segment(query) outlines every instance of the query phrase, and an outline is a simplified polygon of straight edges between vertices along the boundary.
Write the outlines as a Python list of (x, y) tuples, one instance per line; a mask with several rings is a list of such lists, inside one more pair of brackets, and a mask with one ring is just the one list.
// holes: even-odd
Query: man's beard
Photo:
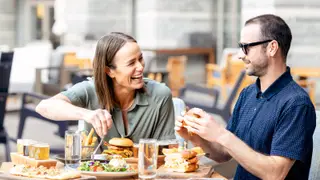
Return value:
[(257, 63), (252, 63), (249, 59), (251, 67), (249, 67), (246, 71), (247, 75), (252, 76), (260, 77), (266, 74), (266, 72), (268, 65), (268, 61), (266, 56), (264, 56), (263, 59), (259, 59), (261, 60)]

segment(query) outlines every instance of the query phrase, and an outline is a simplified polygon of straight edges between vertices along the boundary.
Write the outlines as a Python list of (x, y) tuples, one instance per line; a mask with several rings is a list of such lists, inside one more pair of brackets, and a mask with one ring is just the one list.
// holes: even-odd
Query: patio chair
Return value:
[(238, 59), (237, 55), (240, 49), (236, 48), (225, 48), (223, 51), (223, 56), (219, 64), (220, 65), (208, 63), (206, 66), (207, 76), (207, 87), (210, 88), (215, 87), (213, 88), (219, 87), (221, 90), (221, 94), (223, 99), (226, 100), (228, 95), (227, 90), (228, 86), (232, 85), (236, 82), (237, 74), (239, 74), (244, 67), (244, 63), (240, 60)]
[(185, 85), (185, 79), (184, 75), (185, 71), (185, 67), (187, 62), (187, 56), (170, 56), (168, 59), (167, 68), (168, 74), (169, 72), (168, 78), (169, 82), (168, 86), (170, 87), (172, 94), (173, 97), (178, 97), (179, 95), (179, 89)]
[(13, 55), (13, 51), (8, 53), (1, 53), (0, 60), (0, 75), (1, 79), (0, 84), (0, 143), (5, 145), (5, 153), (6, 161), (9, 161), (10, 157), (10, 153), (9, 138), (6, 130), (4, 126), (4, 120), (5, 116), (8, 93), (10, 78)]
[(219, 104), (220, 91), (216, 89), (198, 86), (193, 84), (188, 84), (184, 87), (180, 89), (180, 97), (186, 104), (189, 108), (193, 108), (195, 107), (200, 108), (209, 113), (216, 114), (222, 117), (226, 124), (231, 116), (231, 114), (234, 100), (236, 99), (238, 92), (242, 86), (241, 86), (245, 77), (245, 71), (241, 71), (235, 84), (233, 87), (231, 92), (225, 103), (221, 107)]

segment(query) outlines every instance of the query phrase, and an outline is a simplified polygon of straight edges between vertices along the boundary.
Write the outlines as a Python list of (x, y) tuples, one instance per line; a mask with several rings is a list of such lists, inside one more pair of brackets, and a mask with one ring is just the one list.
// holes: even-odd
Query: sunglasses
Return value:
[(248, 48), (251, 47), (255, 46), (269, 42), (273, 41), (271, 40), (264, 40), (266, 41), (262, 41), (250, 43), (238, 43), (239, 47), (240, 48), (241, 48), (245, 55), (248, 55)]

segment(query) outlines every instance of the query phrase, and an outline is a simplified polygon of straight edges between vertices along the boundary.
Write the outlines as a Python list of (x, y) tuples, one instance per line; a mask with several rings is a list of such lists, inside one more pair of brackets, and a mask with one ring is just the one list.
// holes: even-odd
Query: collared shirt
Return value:
[[(261, 92), (260, 87), (260, 81), (258, 78), (256, 83), (249, 86), (242, 91), (236, 104), (234, 110), (233, 115), (227, 125), (227, 129), (233, 133), (253, 149), (262, 154), (269, 155), (280, 156), (296, 160), (285, 179), (308, 179), (308, 175), (311, 161), (313, 144), (312, 138), (316, 123), (315, 109), (308, 95), (292, 78), (289, 67), (288, 66), (286, 72), (279, 77), (265, 92)], [(243, 179), (247, 180), (258, 179), (239, 164), (234, 179)]]
[[(174, 111), (171, 92), (169, 88), (163, 84), (148, 79), (144, 79), (146, 91), (145, 93), (137, 92), (132, 106), (127, 111), (127, 115), (129, 130), (127, 134), (125, 134), (125, 127), (123, 123), (123, 118), (121, 108), (116, 108), (110, 113), (112, 117), (113, 123), (111, 129), (109, 130), (105, 139), (107, 142), (110, 138), (117, 137), (123, 137), (130, 138), (134, 143), (138, 143), (140, 138), (152, 138), (160, 140), (175, 139), (174, 128)], [(100, 107), (93, 80), (88, 81), (84, 81), (75, 85), (67, 90), (61, 93), (69, 98), (72, 104), (81, 107), (92, 110), (100, 109)], [(91, 124), (86, 123), (84, 128), (88, 130), (92, 128)]]

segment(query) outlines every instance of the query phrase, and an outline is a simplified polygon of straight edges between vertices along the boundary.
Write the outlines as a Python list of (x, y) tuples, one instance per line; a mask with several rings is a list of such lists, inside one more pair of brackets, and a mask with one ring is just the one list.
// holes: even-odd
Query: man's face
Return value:
[[(267, 69), (269, 62), (268, 63), (268, 58), (266, 54), (266, 48), (264, 47), (265, 43), (253, 46), (248, 46), (242, 49), (239, 54), (239, 58), (241, 58), (245, 64), (246, 71), (247, 75), (260, 77), (266, 74)], [(241, 32), (241, 36), (240, 43), (243, 44), (253, 43), (258, 42), (264, 41), (267, 39), (262, 39), (261, 36), (260, 29), (260, 25), (258, 24), (249, 24), (244, 27)]]

